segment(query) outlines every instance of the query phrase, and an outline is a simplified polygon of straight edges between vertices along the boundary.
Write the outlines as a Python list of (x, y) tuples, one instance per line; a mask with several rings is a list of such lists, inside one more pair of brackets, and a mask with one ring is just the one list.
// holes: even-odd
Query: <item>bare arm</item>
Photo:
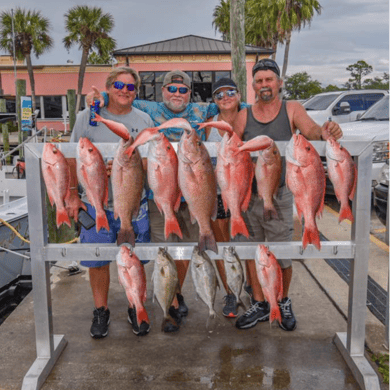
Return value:
[(292, 130), (294, 133), (296, 129), (299, 129), (302, 134), (309, 140), (325, 140), (331, 136), (337, 139), (341, 138), (343, 134), (341, 129), (339, 125), (335, 122), (325, 122), (321, 128), (307, 113), (304, 107), (298, 102), (294, 101), (287, 102), (287, 109), (288, 113), (292, 126)]

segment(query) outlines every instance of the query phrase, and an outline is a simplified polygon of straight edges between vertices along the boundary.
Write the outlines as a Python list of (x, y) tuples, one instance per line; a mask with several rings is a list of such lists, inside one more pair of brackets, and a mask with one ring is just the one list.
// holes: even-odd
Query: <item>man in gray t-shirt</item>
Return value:
[[(139, 75), (133, 68), (121, 67), (113, 70), (108, 76), (106, 82), (106, 89), (109, 96), (109, 104), (101, 110), (100, 114), (103, 118), (112, 120), (124, 124), (134, 139), (142, 129), (155, 126), (149, 115), (135, 108), (132, 104), (138, 92), (141, 82)], [(110, 317), (110, 312), (108, 308), (108, 295), (110, 279), (109, 261), (82, 261), (81, 265), (88, 267), (91, 287), (95, 306), (93, 322), (91, 328), (90, 333), (93, 338), (101, 338), (107, 336)], [(88, 108), (78, 114), (70, 142), (77, 142), (82, 137), (87, 137), (92, 143), (115, 143), (121, 139), (100, 121), (96, 127), (89, 124), (90, 109)], [(82, 228), (79, 240), (83, 243), (115, 243), (120, 224), (119, 220), (115, 220), (112, 205), (112, 192), (109, 188), (109, 208), (106, 212), (110, 230), (102, 229), (97, 233), (95, 227), (88, 230)], [(138, 335), (146, 335), (151, 327), (145, 321), (138, 325), (135, 308), (128, 307), (128, 318), (133, 328), (133, 332)], [(89, 214), (94, 217), (95, 211), (84, 195), (82, 199), (86, 202)], [(107, 174), (110, 175), (112, 161), (107, 164)], [(109, 187), (112, 185), (109, 180)], [(147, 203), (145, 198), (145, 208)]]

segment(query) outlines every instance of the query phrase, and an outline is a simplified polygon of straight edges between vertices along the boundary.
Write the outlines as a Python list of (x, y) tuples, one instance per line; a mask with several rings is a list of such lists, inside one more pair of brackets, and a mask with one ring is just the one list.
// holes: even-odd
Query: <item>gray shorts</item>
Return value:
[(183, 235), (183, 239), (181, 239), (175, 234), (171, 234), (167, 240), (165, 240), (164, 228), (165, 226), (165, 219), (163, 214), (158, 209), (154, 201), (149, 199), (148, 201), (150, 225), (151, 242), (188, 242), (198, 242), (199, 238), (199, 227), (197, 221), (192, 225), (187, 202), (181, 202), (180, 208), (176, 215)]
[[(232, 241), (239, 242), (288, 242), (292, 241), (294, 227), (293, 226), (293, 194), (284, 186), (279, 189), (274, 204), (279, 216), (279, 220), (273, 219), (269, 221), (264, 221), (263, 216), (263, 200), (259, 199), (258, 194), (252, 194), (251, 200), (247, 211), (243, 215), (245, 221), (250, 235), (248, 239), (244, 236), (240, 235), (236, 236)], [(277, 259), (282, 269), (284, 269), (292, 266), (292, 259)]]

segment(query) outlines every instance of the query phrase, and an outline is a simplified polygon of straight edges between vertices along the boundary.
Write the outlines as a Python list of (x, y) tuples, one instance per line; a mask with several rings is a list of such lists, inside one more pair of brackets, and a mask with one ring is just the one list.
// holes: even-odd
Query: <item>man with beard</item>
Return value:
[[(166, 74), (163, 81), (162, 92), (163, 102), (158, 102), (138, 100), (133, 101), (133, 106), (149, 115), (152, 119), (156, 127), (167, 121), (174, 118), (184, 118), (189, 122), (203, 141), (206, 139), (205, 129), (198, 130), (198, 123), (204, 122), (207, 118), (214, 117), (218, 112), (218, 108), (215, 104), (205, 105), (190, 103), (191, 93), (191, 82), (190, 78), (186, 73), (179, 70), (174, 70)], [(197, 242), (199, 235), (199, 227), (197, 223), (192, 224), (190, 215), (187, 203), (182, 199), (179, 211), (177, 217), (183, 235), (183, 239), (179, 239), (176, 235), (171, 235), (167, 241), (172, 242)], [(153, 200), (153, 194), (149, 190), (149, 199), (148, 203), (151, 233), (151, 242), (165, 242), (164, 227), (164, 217), (158, 209)], [(175, 319), (177, 324), (168, 322), (164, 329), (165, 332), (171, 332), (178, 331), (182, 317), (187, 316), (188, 309), (181, 294), (177, 294), (169, 311), (170, 315)], [(101, 105), (107, 106), (109, 102), (107, 94), (101, 93), (94, 87), (92, 87), (94, 92), (88, 94), (86, 100), (88, 105), (92, 104), (93, 99), (101, 101)], [(170, 128), (161, 130), (168, 139), (172, 142), (179, 142), (183, 132), (183, 128)], [(189, 266), (189, 260), (176, 261), (180, 286), (182, 286)]]
[[(276, 62), (270, 59), (262, 59), (253, 66), (252, 73), (253, 79), (252, 86), (256, 94), (256, 102), (253, 106), (240, 110), (236, 119), (234, 129), (243, 140), (247, 141), (259, 135), (266, 135), (277, 141), (288, 141), (298, 128), (306, 138), (313, 140), (327, 139), (331, 135), (337, 139), (342, 136), (342, 132), (338, 124), (334, 122), (327, 122), (321, 127), (310, 118), (302, 105), (295, 101), (285, 101), (280, 98), (283, 82), (280, 76), (280, 71)], [(263, 220), (263, 201), (258, 197), (256, 182), (252, 189), (252, 197), (247, 212), (243, 215), (250, 234), (249, 240), (241, 236), (233, 241), (270, 242), (286, 242), (292, 240), (293, 226), (293, 198), (292, 194), (285, 185), (285, 161), (283, 157), (283, 169), (279, 189), (274, 204), (280, 219)], [(247, 286), (246, 290), (251, 293), (251, 305), (247, 312), (237, 319), (236, 324), (237, 329), (245, 329), (253, 327), (259, 322), (268, 321), (270, 312), (269, 305), (265, 300), (257, 275), (254, 260), (246, 260)], [(290, 331), (296, 329), (296, 321), (288, 294), (292, 276), (292, 259), (280, 259), (279, 263), (282, 269), (283, 287), (283, 297), (279, 305), (281, 311), (282, 319), (280, 326), (283, 330)]]

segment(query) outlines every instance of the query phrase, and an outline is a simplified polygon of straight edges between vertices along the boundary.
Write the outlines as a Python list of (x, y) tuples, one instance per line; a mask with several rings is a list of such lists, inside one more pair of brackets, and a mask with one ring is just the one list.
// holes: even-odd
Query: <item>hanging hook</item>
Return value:
[(62, 257), (66, 257), (66, 249), (64, 246), (61, 251)]
[(338, 246), (336, 245), (334, 246), (333, 247), (333, 251), (332, 249), (333, 255), (337, 255), (338, 253)]
[(100, 249), (101, 248), (97, 247), (95, 252), (95, 256), (98, 257), (100, 256)]

